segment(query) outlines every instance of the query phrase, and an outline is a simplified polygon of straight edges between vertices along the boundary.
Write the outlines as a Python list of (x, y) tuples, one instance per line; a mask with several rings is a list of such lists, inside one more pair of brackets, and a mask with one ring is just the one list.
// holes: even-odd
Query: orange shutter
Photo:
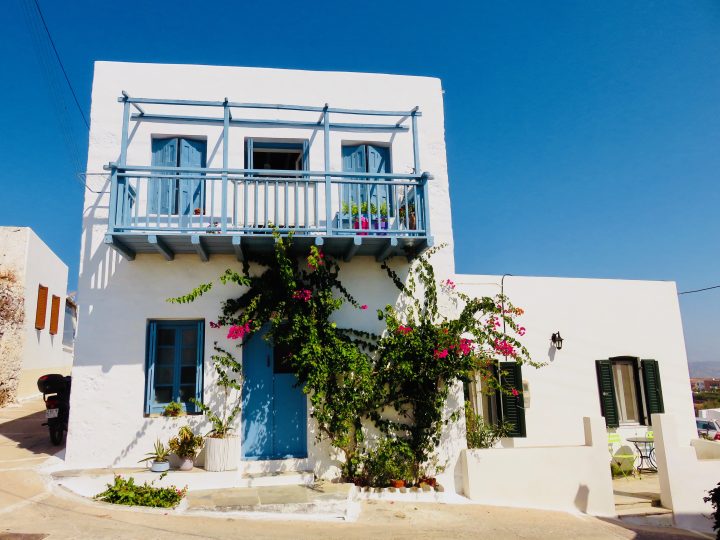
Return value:
[(50, 327), (49, 331), (51, 335), (56, 335), (58, 331), (59, 314), (60, 306), (60, 297), (53, 295), (51, 303), (51, 310)]
[(48, 288), (39, 284), (36, 310), (35, 329), (41, 330), (45, 328), (46, 313), (47, 309), (48, 292)]

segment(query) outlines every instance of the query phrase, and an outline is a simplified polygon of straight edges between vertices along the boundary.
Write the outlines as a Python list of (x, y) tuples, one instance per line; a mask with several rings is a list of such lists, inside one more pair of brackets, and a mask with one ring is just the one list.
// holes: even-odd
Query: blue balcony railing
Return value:
[[(105, 242), (131, 261), (137, 252), (159, 252), (169, 260), (177, 253), (197, 253), (204, 261), (213, 253), (235, 253), (238, 259), (245, 257), (249, 250), (266, 252), (272, 249), (272, 231), (278, 230), (283, 234), (293, 233), (299, 250), (306, 250), (310, 244), (321, 245), (330, 253), (348, 259), (356, 254), (373, 255), (380, 260), (396, 255), (415, 256), (431, 244), (428, 196), (429, 173), (420, 173), (417, 119), (422, 115), (416, 107), (407, 111), (380, 111), (294, 105), (142, 98), (133, 98), (122, 92), (123, 120), (119, 161), (106, 166), (110, 173), (110, 196), (108, 229)], [(222, 168), (135, 166), (127, 163), (131, 124), (140, 122), (222, 125)], [(294, 128), (321, 135), (324, 153), (324, 171), (299, 170), (229, 169), (229, 131), (236, 126)], [(330, 171), (330, 136), (333, 131), (408, 134), (412, 137), (413, 174)], [(231, 113), (249, 109), (321, 114), (321, 120), (242, 118)], [(222, 116), (167, 115), (168, 109), (187, 107), (221, 110)], [(392, 123), (347, 122), (346, 117), (396, 117)], [(159, 114), (144, 110), (149, 106), (163, 106)], [(331, 116), (342, 121), (330, 121)]]

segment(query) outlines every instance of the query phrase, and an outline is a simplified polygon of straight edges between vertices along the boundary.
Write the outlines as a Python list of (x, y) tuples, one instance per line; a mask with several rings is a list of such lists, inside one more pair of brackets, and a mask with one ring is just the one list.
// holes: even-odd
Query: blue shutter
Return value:
[[(151, 178), (148, 183), (149, 195), (148, 199), (149, 203), (148, 213), (172, 214), (176, 213), (176, 205), (175, 196), (177, 181), (173, 178)], [(178, 144), (178, 140), (174, 138), (170, 139), (152, 139), (152, 166), (164, 166), (177, 167)]]
[[(390, 151), (388, 147), (384, 147), (368, 145), (367, 150), (368, 172), (373, 173), (390, 173)], [(387, 215), (391, 214), (392, 199), (390, 186), (378, 186), (372, 188), (370, 192), (370, 202), (376, 206), (377, 212), (384, 203), (387, 210)]]
[(148, 414), (151, 412), (151, 407), (154, 400), (154, 378), (155, 364), (156, 348), (157, 324), (154, 320), (148, 323), (147, 336), (146, 367), (146, 382), (145, 405), (145, 413)]
[[(205, 321), (202, 320), (197, 322), (197, 358), (196, 381), (196, 392), (195, 399), (202, 403), (203, 397), (204, 352), (204, 333)], [(188, 412), (198, 412), (195, 404), (191, 403), (185, 406), (188, 408)]]
[[(193, 215), (195, 209), (203, 210), (204, 202), (204, 181), (198, 178), (199, 173), (181, 173), (179, 184), (179, 215), (189, 216)], [(205, 167), (206, 153), (206, 141), (187, 139), (180, 139), (180, 167), (190, 167), (201, 168)], [(192, 176), (196, 178), (183, 178), (183, 176)]]
[[(344, 172), (367, 172), (366, 159), (366, 149), (365, 145), (359, 145), (355, 146), (342, 146), (342, 163)], [(359, 205), (364, 199), (364, 186), (361, 187), (357, 184), (343, 184), (341, 192), (341, 205), (346, 205), (350, 207), (354, 204)], [(350, 210), (347, 217), (349, 218)]]

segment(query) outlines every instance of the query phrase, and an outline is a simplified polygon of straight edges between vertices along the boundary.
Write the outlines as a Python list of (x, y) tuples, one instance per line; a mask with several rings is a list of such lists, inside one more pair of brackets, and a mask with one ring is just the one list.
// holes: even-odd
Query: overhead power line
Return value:
[(713, 286), (699, 289), (680, 292), (677, 294), (680, 295), (694, 293), (696, 293), (720, 288), (720, 285), (717, 285)]
[(80, 104), (74, 89), (70, 81), (62, 61), (49, 30), (39, 4), (37, 0), (34, 0), (35, 5), (39, 14), (40, 19), (51, 45), (55, 55), (74, 100), (78, 110), (88, 130), (89, 130), (89, 124), (84, 112)]

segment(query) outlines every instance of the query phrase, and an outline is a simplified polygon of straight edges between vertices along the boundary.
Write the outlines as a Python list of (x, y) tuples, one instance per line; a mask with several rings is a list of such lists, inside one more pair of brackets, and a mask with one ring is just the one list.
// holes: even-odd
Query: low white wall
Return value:
[(475, 501), (490, 505), (534, 508), (585, 513), (598, 516), (615, 516), (615, 510), (604, 419), (597, 417), (584, 417), (585, 446), (571, 446), (475, 449), (462, 451), (463, 485), (465, 495)]
[[(675, 525), (687, 529), (712, 532), (711, 505), (702, 501), (709, 490), (715, 487), (720, 480), (720, 451), (711, 445), (720, 445), (711, 441), (689, 440), (683, 437), (677, 429), (677, 418), (670, 414), (654, 414), (652, 418), (655, 434), (655, 450), (661, 490), (661, 501), (663, 506), (673, 510)], [(716, 459), (703, 459), (707, 457)]]
[(698, 416), (705, 419), (712, 420), (720, 420), (720, 409), (714, 408), (716, 409), (704, 409), (698, 411)]

